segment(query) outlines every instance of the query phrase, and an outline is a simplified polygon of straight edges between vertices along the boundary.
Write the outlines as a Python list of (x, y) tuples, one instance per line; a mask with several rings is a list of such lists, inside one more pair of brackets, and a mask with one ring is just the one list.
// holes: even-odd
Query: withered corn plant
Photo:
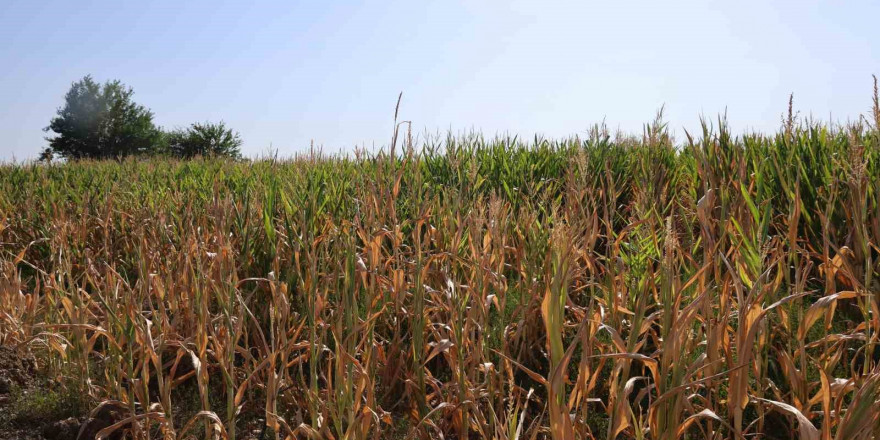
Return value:
[(875, 89), (873, 114), (845, 127), (800, 120), (791, 111), (777, 134), (733, 136), (722, 117), (676, 141), (659, 115), (638, 137), (612, 133), (598, 125), (583, 139), (485, 139), (478, 135), (425, 139), (419, 148), (405, 122), (396, 121), (388, 151), (329, 157), (314, 152), (287, 160), (232, 162), (199, 159), (4, 165), (0, 170), (0, 344), (34, 356), (53, 386), (78, 392), (98, 413), (112, 407), (116, 416), (96, 434), (141, 439), (380, 439), (387, 438), (558, 439), (866, 439), (880, 437), (880, 202), (880, 106)]

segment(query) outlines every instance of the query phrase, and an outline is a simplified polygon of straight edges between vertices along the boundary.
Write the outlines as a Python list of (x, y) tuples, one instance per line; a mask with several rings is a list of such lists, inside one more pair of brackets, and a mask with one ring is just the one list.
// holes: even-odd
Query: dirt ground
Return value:
[(17, 351), (12, 347), (0, 346), (0, 440), (76, 440), (83, 419), (72, 417), (61, 419), (53, 419), (53, 415), (61, 414), (65, 411), (56, 411), (64, 402), (56, 401), (51, 393), (45, 393), (45, 383), (38, 379), (36, 364), (33, 358)]
[[(0, 346), (0, 440), (93, 440), (100, 430), (125, 418), (128, 413), (128, 408), (105, 405), (92, 408), (78, 395), (64, 389), (40, 371), (34, 358), (7, 346)], [(244, 439), (257, 439), (263, 435), (261, 419), (251, 418), (241, 428), (240, 437)], [(108, 440), (123, 440), (121, 433), (108, 436)]]

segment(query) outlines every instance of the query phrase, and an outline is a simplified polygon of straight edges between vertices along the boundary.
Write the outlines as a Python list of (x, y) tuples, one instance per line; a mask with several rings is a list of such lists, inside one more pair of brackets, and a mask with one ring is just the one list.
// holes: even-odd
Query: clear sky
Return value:
[(821, 119), (850, 120), (870, 110), (871, 74), (880, 74), (880, 2), (876, 0), (818, 1), (656, 1), (482, 1), (206, 1), (56, 1), (0, 0), (0, 160), (33, 158), (45, 144), (43, 131), (72, 81), (91, 73), (97, 80), (120, 79), (135, 90), (135, 100), (153, 110), (158, 124), (168, 129), (198, 121), (223, 120), (242, 134), (245, 154), (256, 155), (275, 149), (283, 156), (306, 150), (312, 140), (326, 151), (352, 150), (355, 146), (381, 146), (390, 140), (394, 104), (400, 90), (404, 93), (401, 115), (420, 132), (479, 130), (488, 135), (507, 133), (564, 136), (585, 132), (590, 125), (605, 120), (610, 127), (636, 132), (665, 104), (668, 123), (681, 135), (683, 128), (696, 129), (700, 113), (713, 117), (726, 109), (734, 130), (775, 130), (793, 91), (796, 109)]

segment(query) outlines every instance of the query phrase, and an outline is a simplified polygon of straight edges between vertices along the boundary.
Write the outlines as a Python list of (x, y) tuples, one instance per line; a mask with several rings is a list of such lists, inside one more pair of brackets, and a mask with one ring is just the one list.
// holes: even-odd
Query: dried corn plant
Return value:
[(842, 128), (788, 118), (778, 134), (733, 137), (722, 118), (676, 142), (659, 114), (640, 137), (613, 135), (599, 125), (584, 139), (521, 141), (470, 136), (414, 141), (406, 123), (395, 122), (394, 140), (386, 153), (326, 157), (315, 153), (291, 159), (245, 162), (157, 160), (2, 166), (0, 184), (0, 344), (33, 354), (56, 385), (81, 393), (98, 413), (112, 408), (117, 417), (97, 435), (148, 438), (377, 439), (381, 438), (592, 439), (741, 439), (752, 438), (863, 439), (880, 437), (880, 319), (880, 247), (880, 107), (869, 119)]

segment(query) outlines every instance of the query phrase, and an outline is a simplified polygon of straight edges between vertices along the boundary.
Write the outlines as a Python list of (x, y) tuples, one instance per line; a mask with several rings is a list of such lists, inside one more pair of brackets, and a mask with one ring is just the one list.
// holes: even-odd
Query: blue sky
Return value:
[(401, 115), (420, 133), (479, 130), (486, 134), (565, 136), (585, 132), (592, 124), (605, 120), (610, 127), (636, 132), (665, 104), (668, 123), (681, 136), (683, 128), (696, 129), (701, 113), (713, 117), (726, 109), (734, 130), (775, 130), (793, 91), (796, 109), (819, 118), (846, 121), (870, 110), (871, 74), (880, 74), (880, 2), (873, 0), (824, 1), (478, 1), (180, 1), (1, 1), (0, 29), (0, 160), (33, 158), (45, 144), (43, 131), (71, 82), (89, 73), (99, 80), (119, 79), (135, 89), (135, 100), (153, 110), (158, 124), (169, 129), (198, 121), (225, 121), (243, 135), (245, 154), (258, 155), (274, 149), (284, 156), (307, 150), (312, 140), (326, 151), (350, 151), (356, 146), (381, 146), (390, 139), (394, 105), (399, 91), (404, 93)]

